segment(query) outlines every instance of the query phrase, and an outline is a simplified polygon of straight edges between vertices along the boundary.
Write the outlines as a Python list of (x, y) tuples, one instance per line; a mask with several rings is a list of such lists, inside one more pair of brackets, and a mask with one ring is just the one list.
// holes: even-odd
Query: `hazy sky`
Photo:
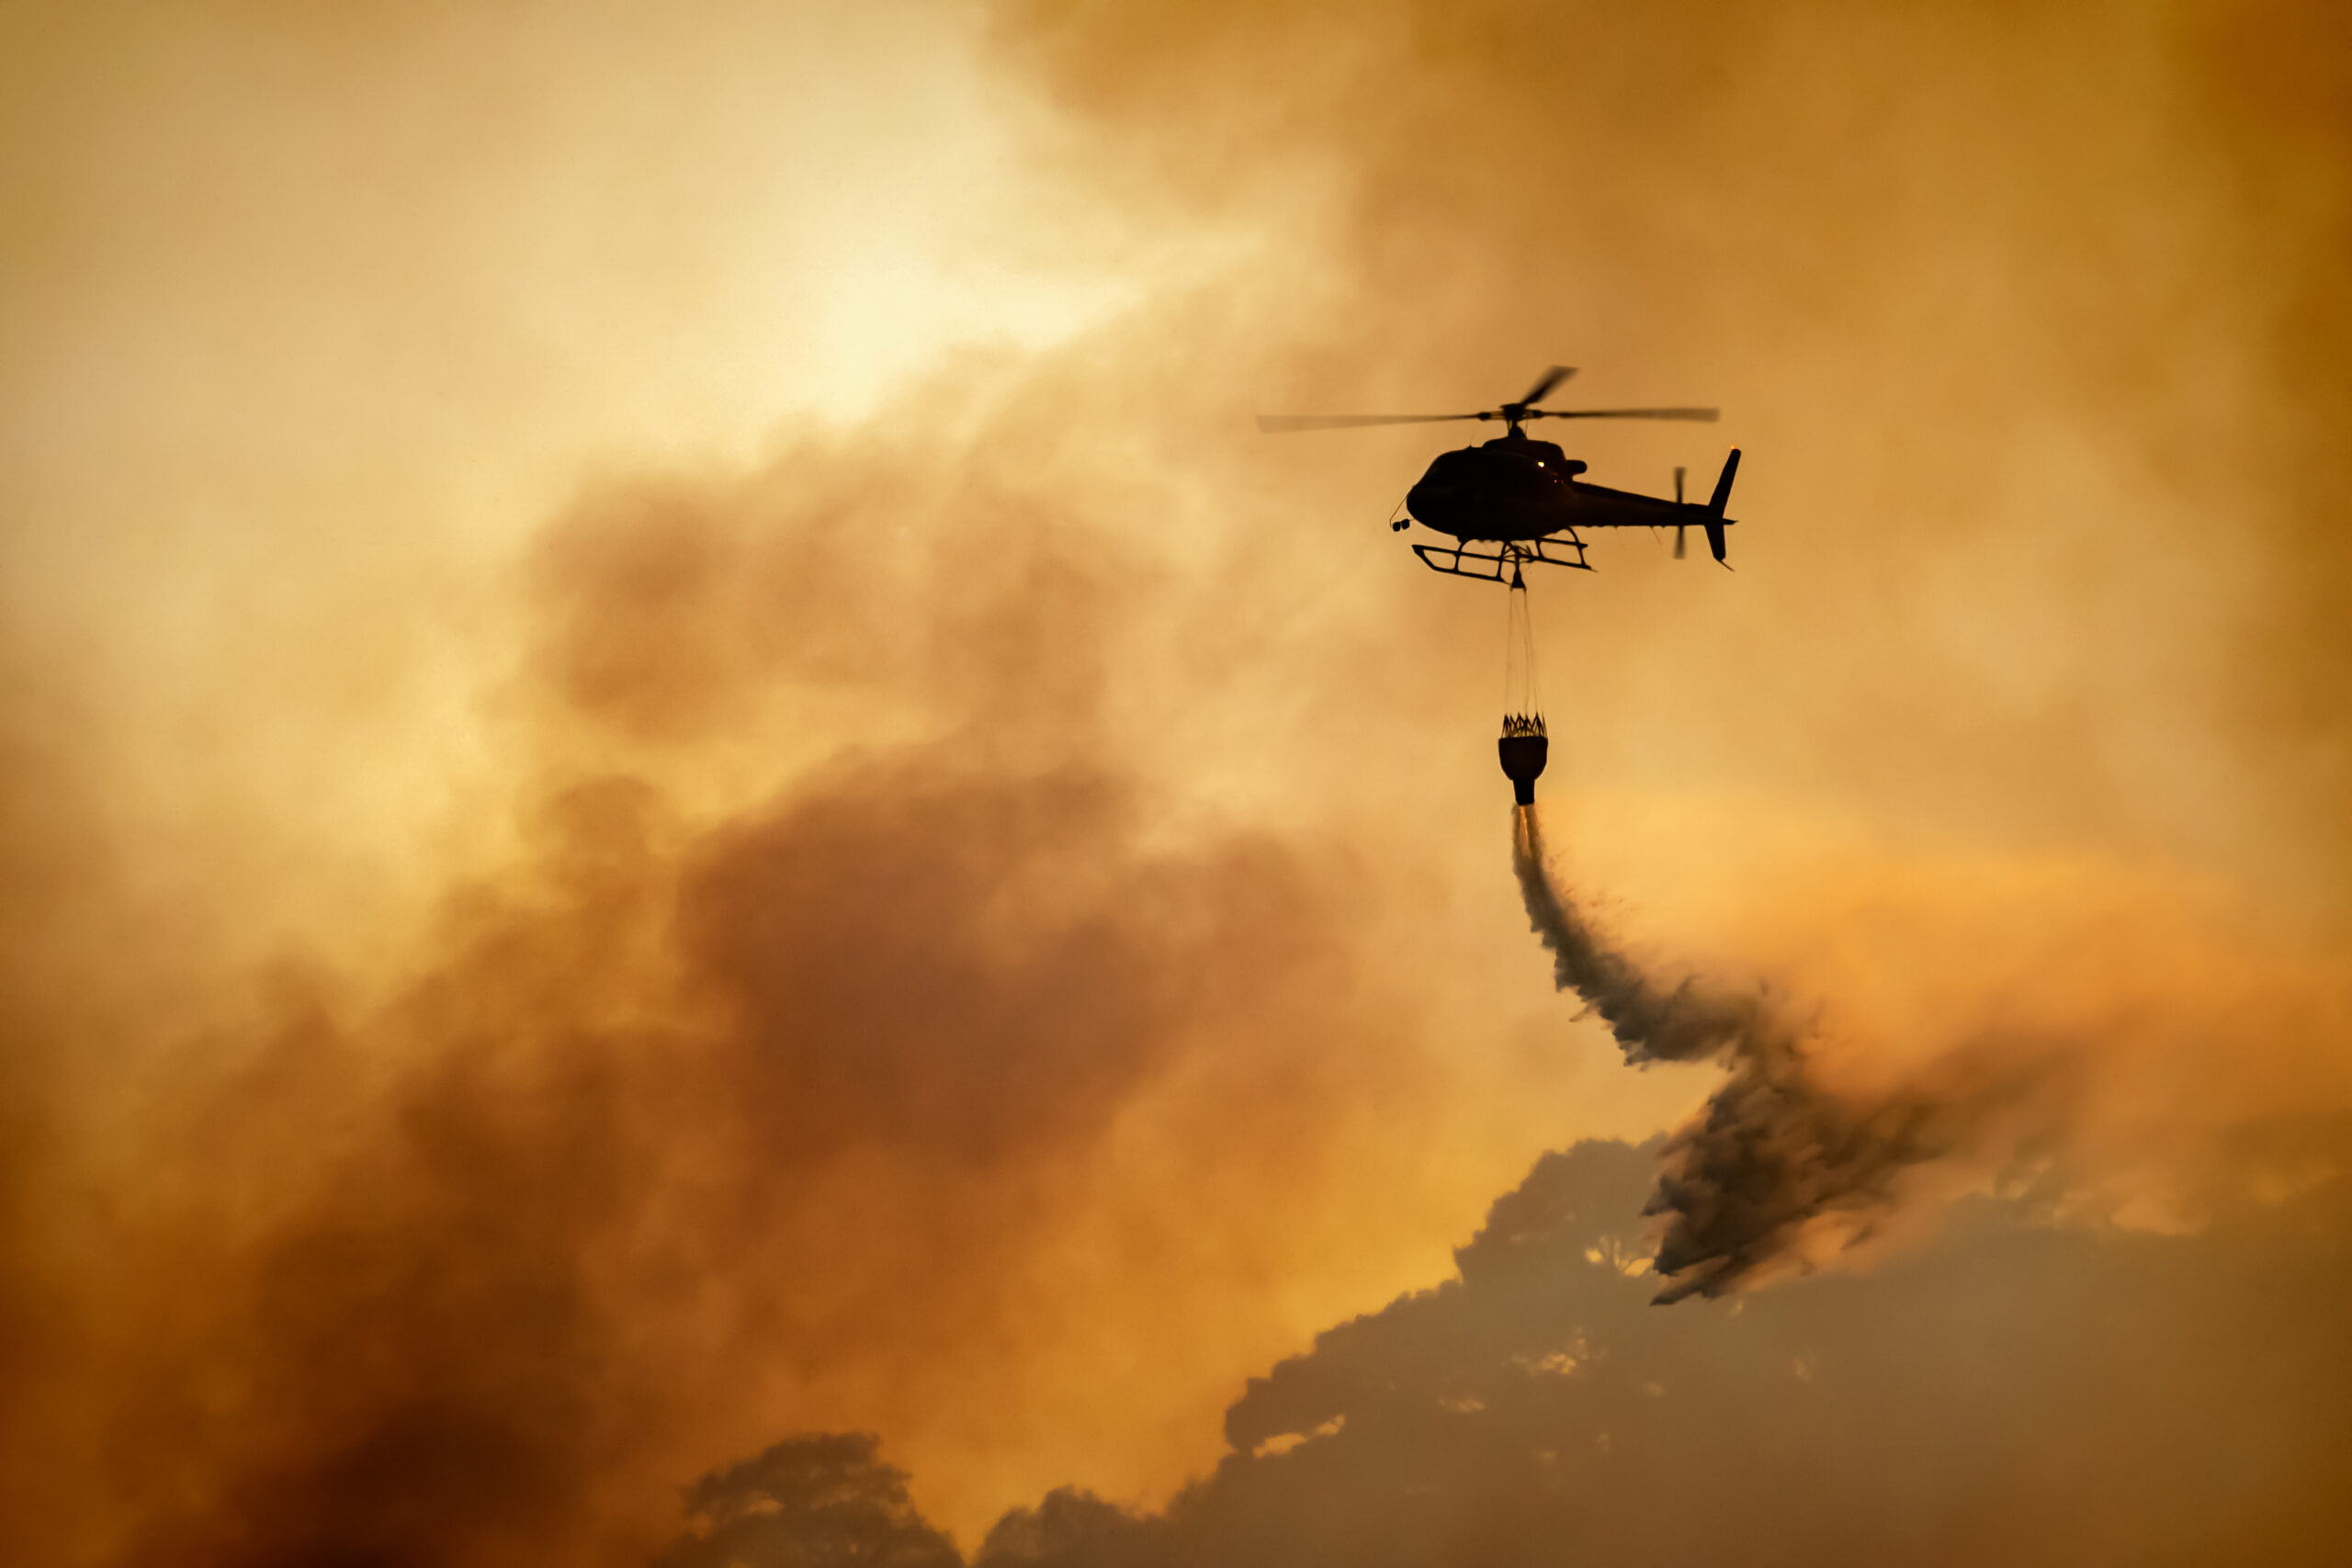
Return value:
[[(2346, 23), (2324, 6), (890, 4), (0, 8), (0, 917), (1, 1556), (57, 1563), (640, 1562), (680, 1529), (679, 1488), (794, 1432), (868, 1429), (963, 1550), (1058, 1485), (1153, 1510), (1220, 1463), (1143, 1545), (1125, 1515), (1053, 1549), (1089, 1559), (1369, 1551), (1313, 1524), (1438, 1485), (1425, 1408), (1375, 1444), (1353, 1393), (1275, 1417), (1243, 1387), (1341, 1322), (1455, 1277), (1454, 1246), (1580, 1170), (1623, 1208), (1656, 1156), (1605, 1144), (1673, 1130), (1719, 1086), (1706, 1066), (1630, 1067), (1528, 930), (1492, 736), (1504, 685), (1502, 595), (1423, 571), (1385, 524), (1447, 427), (1261, 437), (1254, 412), (1477, 409), (1575, 364), (1557, 402), (1721, 404), (1721, 425), (1566, 425), (1599, 482), (1659, 492), (1743, 447), (1729, 572), (1635, 535), (1534, 584), (1555, 874), (1644, 965), (1770, 998), (1841, 1105), (1986, 1105), (1855, 1226), (1743, 1294), (1617, 1315), (1580, 1274), (1496, 1311), (1589, 1314), (1720, 1403), (1611, 1438), (1660, 1477), (1744, 1457), (1989, 1521), (1933, 1549), (2201, 1562), (2264, 1518), (2270, 1562), (2330, 1540), (2321, 1493), (2349, 1460), (2341, 1356), (2310, 1303), (2340, 1290), (2352, 1077), (2352, 552), (2342, 468), (2352, 174)], [(1497, 1466), (1462, 1517), (1396, 1554), (1630, 1549), (1596, 1480)], [(1567, 1390), (1592, 1358), (1451, 1307), (1381, 1346), (1452, 1419), (1510, 1402), (1425, 1372), (1446, 1357)], [(1660, 1561), (1861, 1548), (1836, 1521), (1699, 1492)], [(1826, 1337), (1915, 1382), (1822, 1381), (1781, 1426), (1780, 1368)], [(1591, 1410), (1547, 1405), (1476, 1439), (1564, 1464)], [(2193, 1355), (2211, 1374), (2172, 1398), (2084, 1402)], [(2105, 1501), (2053, 1534), (2051, 1472)], [(2132, 1442), (2181, 1431), (2214, 1446), (2149, 1467)], [(2127, 1506), (2154, 1475), (2177, 1504), (2158, 1530)], [(1611, 1220), (1634, 1270), (1657, 1226)]]

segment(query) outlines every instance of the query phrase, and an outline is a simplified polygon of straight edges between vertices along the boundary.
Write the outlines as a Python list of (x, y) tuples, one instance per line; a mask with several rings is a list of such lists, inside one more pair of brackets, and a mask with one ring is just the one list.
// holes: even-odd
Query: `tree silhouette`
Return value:
[(866, 1433), (807, 1435), (784, 1440), (749, 1460), (703, 1477), (684, 1492), (689, 1532), (658, 1560), (658, 1568), (963, 1568), (962, 1558), (947, 1536), (925, 1522), (907, 1495), (904, 1472), (877, 1460), (878, 1438)]

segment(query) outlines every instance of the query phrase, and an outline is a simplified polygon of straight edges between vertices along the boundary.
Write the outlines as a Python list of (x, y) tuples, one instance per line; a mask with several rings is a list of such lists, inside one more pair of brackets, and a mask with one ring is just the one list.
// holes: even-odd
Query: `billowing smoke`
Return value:
[[(58, 1090), (78, 1027), (54, 1016), (122, 984), (108, 954), (78, 952), (36, 975), (13, 967), (69, 940), (70, 886), (33, 875), (71, 837), (73, 800), (28, 769), (0, 848), (28, 873), (0, 898), (0, 917), (26, 930), (0, 993), (28, 1049), (0, 1078), (0, 1207), (27, 1217), (0, 1247), (1, 1443), (30, 1480), (0, 1517), (0, 1553), (15, 1561), (234, 1565), (639, 1560), (660, 1545), (675, 1481), (782, 1424), (983, 1422), (1001, 1447), (1034, 1440), (1014, 1382), (1088, 1339), (1076, 1326), (1150, 1276), (1163, 1303), (1210, 1288), (1216, 1249), (1285, 1233), (1290, 1190), (1311, 1190), (1322, 1097), (1376, 1086), (1410, 1037), (1372, 1008), (1346, 935), (1365, 903), (1344, 855), (1224, 820), (1177, 821), (1118, 743), (1104, 712), (1125, 624), (1114, 555), (1056, 499), (976, 457), (949, 505), (889, 436), (801, 444), (772, 466), (726, 479), (648, 479), (586, 487), (526, 562), (531, 639), (506, 696), (529, 770), (514, 782), (511, 852), (453, 882), (405, 964), (371, 978), (294, 952), (200, 1010), (130, 1012), (150, 1067), (110, 1100)], [(831, 704), (815, 756), (716, 790), (730, 743), (805, 744), (794, 718)], [(1161, 1235), (1167, 1191), (1223, 1184), (1248, 1200)], [(72, 1149), (54, 1132), (96, 1102), (137, 1139), (125, 1156), (85, 1122)], [(1056, 1406), (1080, 1421), (1097, 1379), (1063, 1373)], [(1344, 1087), (1323, 1057), (1351, 1046)]]
[(1555, 983), (1605, 1021), (1629, 1063), (1720, 1063), (1728, 1075), (1701, 1113), (1668, 1138), (1650, 1213), (1666, 1219), (1654, 1266), (1668, 1282), (1656, 1299), (1668, 1303), (1694, 1293), (1718, 1296), (1792, 1252), (1825, 1222), (1836, 1222), (1849, 1243), (1869, 1234), (1873, 1217), (1892, 1201), (1894, 1182), (1905, 1168), (1947, 1153), (1993, 1100), (1984, 1089), (1905, 1089), (1861, 1105), (1825, 1086), (1810, 1066), (1805, 1031), (1761, 991), (1726, 991), (1694, 975), (1666, 987), (1608, 940), (1552, 874), (1537, 807), (1514, 810), (1513, 864), (1528, 916), (1554, 957)]

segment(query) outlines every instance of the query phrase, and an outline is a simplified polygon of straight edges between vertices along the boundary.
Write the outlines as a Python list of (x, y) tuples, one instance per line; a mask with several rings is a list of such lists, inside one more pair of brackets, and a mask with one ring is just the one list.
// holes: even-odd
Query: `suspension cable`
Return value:
[(1527, 589), (1516, 560), (1507, 597), (1505, 681), (1504, 705), (1506, 727), (1523, 726), (1529, 733), (1543, 733), (1542, 707), (1536, 655)]

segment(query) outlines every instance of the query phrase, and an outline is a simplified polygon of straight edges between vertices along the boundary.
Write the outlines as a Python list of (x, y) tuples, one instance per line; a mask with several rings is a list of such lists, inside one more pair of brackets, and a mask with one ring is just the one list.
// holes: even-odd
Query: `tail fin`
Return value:
[(1739, 448), (1731, 450), (1717, 482), (1709, 504), (1709, 510), (1719, 518), (1724, 515), (1741, 455)]
[(1739, 449), (1731, 449), (1708, 504), (1712, 518), (1704, 526), (1713, 558), (1719, 562), (1724, 561), (1726, 551), (1724, 515), (1741, 455)]

